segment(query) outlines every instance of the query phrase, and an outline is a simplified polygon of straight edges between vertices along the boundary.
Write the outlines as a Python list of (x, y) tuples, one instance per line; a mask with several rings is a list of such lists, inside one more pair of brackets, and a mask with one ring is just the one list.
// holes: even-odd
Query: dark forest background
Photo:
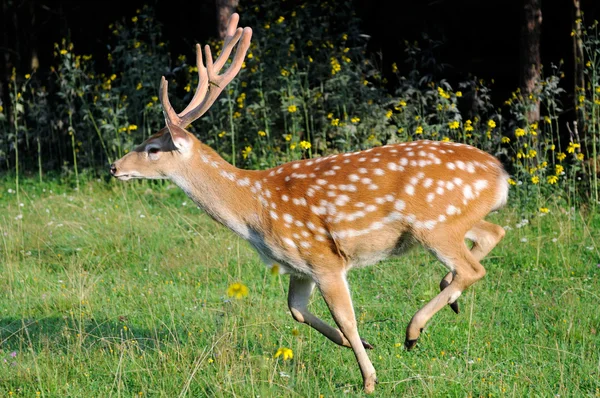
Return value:
[[(424, 35), (444, 43), (438, 50), (440, 62), (446, 63), (446, 78), (451, 81), (469, 74), (494, 82), (495, 100), (501, 102), (519, 85), (521, 59), (520, 52), (521, 29), (524, 17), (524, 0), (420, 0), (414, 1), (354, 0), (354, 9), (361, 20), (363, 32), (371, 37), (368, 49), (373, 53), (379, 53), (384, 64), (396, 63), (401, 67), (403, 63), (405, 40), (412, 41), (422, 39)], [(170, 0), (86, 1), (64, 0), (1, 0), (0, 90), (4, 87), (13, 67), (21, 71), (31, 69), (32, 56), (37, 56), (41, 70), (53, 61), (53, 44), (65, 37), (72, 41), (79, 53), (100, 55), (107, 52), (105, 40), (110, 36), (109, 24), (129, 17), (144, 4), (154, 6), (157, 18), (164, 26), (164, 37), (169, 43), (173, 55), (190, 53), (195, 42), (204, 42), (217, 35), (216, 0)], [(557, 63), (563, 58), (566, 80), (573, 79), (573, 41), (570, 35), (575, 19), (574, 0), (547, 0), (540, 2), (543, 18), (540, 52), (543, 64)], [(580, 6), (588, 23), (600, 17), (600, 2), (593, 0), (582, 0)], [(295, 0), (282, 1), (282, 7), (294, 7)], [(244, 0), (239, 3), (243, 10)]]

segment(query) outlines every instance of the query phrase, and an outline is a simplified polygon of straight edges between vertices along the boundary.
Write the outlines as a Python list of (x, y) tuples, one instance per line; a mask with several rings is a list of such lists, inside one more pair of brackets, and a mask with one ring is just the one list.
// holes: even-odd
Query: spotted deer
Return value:
[[(162, 77), (160, 88), (160, 98), (167, 126), (110, 166), (112, 175), (121, 180), (136, 178), (169, 179), (182, 189), (206, 213), (249, 242), (268, 266), (279, 265), (282, 272), (290, 274), (288, 305), (294, 319), (313, 327), (336, 344), (352, 348), (360, 367), (366, 392), (373, 392), (377, 374), (365, 351), (373, 346), (360, 338), (346, 275), (351, 269), (376, 263), (391, 256), (398, 255), (419, 244), (435, 255), (450, 270), (440, 283), (441, 292), (416, 313), (407, 325), (405, 346), (412, 349), (428, 320), (447, 303), (458, 313), (457, 299), (465, 289), (483, 277), (486, 272), (480, 262), (504, 236), (504, 229), (482, 219), (506, 203), (508, 194), (507, 175), (497, 158), (465, 144), (424, 140), (382, 146), (364, 150), (290, 162), (267, 170), (245, 170), (234, 167), (184, 128), (208, 111), (221, 92), (240, 70), (253, 33), (250, 28), (237, 28), (239, 16), (234, 13), (230, 20), (222, 52), (214, 63), (209, 46), (205, 47), (206, 67), (203, 62), (201, 47), (197, 44), (198, 86), (189, 105), (180, 113), (176, 113), (169, 102), (166, 78)], [(315, 286), (319, 289), (339, 329), (332, 327), (308, 311), (309, 298)], [(229, 68), (219, 74), (236, 44), (237, 48)], [(465, 238), (473, 243), (470, 249), (465, 243)]]

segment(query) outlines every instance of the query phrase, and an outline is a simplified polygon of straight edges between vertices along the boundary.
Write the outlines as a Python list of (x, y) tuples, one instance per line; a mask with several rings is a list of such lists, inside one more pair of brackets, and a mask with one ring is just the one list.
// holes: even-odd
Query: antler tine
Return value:
[(198, 73), (198, 85), (194, 94), (193, 98), (184, 110), (177, 115), (180, 117), (182, 117), (191, 110), (200, 104), (203, 100), (208, 90), (208, 86), (209, 82), (207, 72), (202, 59), (202, 52), (200, 44), (196, 44), (197, 65)]
[[(208, 94), (198, 106), (181, 116), (181, 121), (182, 125), (187, 125), (202, 116), (211, 106), (228, 83), (238, 74), (250, 44), (252, 33), (252, 29), (247, 27), (242, 30), (240, 27), (237, 31), (231, 46), (227, 50), (228, 55), (231, 51), (233, 46), (239, 40), (239, 42), (232, 62), (228, 69), (221, 75), (216, 74), (220, 70), (215, 68), (217, 62), (213, 62), (209, 45), (205, 46), (206, 68), (208, 76), (209, 86)], [(220, 62), (221, 56), (227, 51), (223, 48), (223, 52), (217, 61)], [(235, 38), (239, 33), (241, 36), (241, 40)]]
[[(182, 112), (178, 114), (178, 118), (184, 118), (187, 114), (191, 112), (203, 102), (209, 87), (209, 80), (206, 69), (202, 60), (202, 53), (200, 45), (196, 44), (197, 63), (198, 75), (198, 85), (192, 99)], [(229, 20), (226, 35), (221, 53), (214, 64), (218, 72), (221, 69), (229, 57), (233, 48), (239, 40), (243, 32), (242, 28), (236, 28), (239, 21), (239, 14), (233, 13)], [(210, 47), (207, 45), (205, 50), (207, 55), (210, 53)]]
[(163, 111), (164, 116), (167, 124), (181, 125), (181, 118), (177, 114), (170, 103), (168, 96), (168, 82), (166, 78), (162, 76), (160, 87), (160, 99)]
[(230, 18), (228, 24), (225, 38), (222, 51), (215, 63), (215, 67), (219, 70), (221, 69), (229, 57), (231, 51), (241, 36), (242, 32), (242, 28), (238, 28), (237, 26), (239, 22), (239, 14), (233, 13)]

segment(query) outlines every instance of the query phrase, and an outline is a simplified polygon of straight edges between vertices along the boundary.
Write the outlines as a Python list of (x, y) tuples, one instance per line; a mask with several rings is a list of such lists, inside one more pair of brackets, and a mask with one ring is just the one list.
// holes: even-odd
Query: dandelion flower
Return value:
[(244, 283), (239, 282), (235, 282), (228, 287), (227, 291), (227, 295), (234, 298), (239, 299), (246, 297), (248, 295), (249, 291), (248, 287), (243, 284)]
[(274, 358), (278, 358), (278, 357), (282, 356), (283, 360), (293, 359), (293, 352), (290, 348), (284, 347), (280, 347), (282, 348), (279, 348), (274, 356)]

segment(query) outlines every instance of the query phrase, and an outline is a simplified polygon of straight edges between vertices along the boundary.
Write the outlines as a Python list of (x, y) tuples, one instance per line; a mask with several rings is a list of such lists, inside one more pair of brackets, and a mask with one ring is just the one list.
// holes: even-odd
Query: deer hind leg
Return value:
[[(473, 245), (470, 251), (473, 256), (477, 261), (481, 261), (499, 242), (504, 237), (505, 233), (504, 229), (498, 225), (481, 220), (466, 233), (465, 237), (473, 242)], [(453, 272), (449, 272), (440, 282), (440, 290), (444, 290), (452, 282), (453, 276)], [(457, 315), (459, 311), (458, 301), (448, 304)]]
[(500, 241), (504, 237), (505, 233), (503, 228), (495, 224), (481, 220), (466, 233), (465, 237), (473, 242), (473, 245), (471, 249), (471, 253), (478, 262), (487, 255)]
[(434, 298), (430, 301), (415, 314), (408, 325), (406, 335), (405, 345), (408, 350), (412, 349), (416, 344), (418, 338), (428, 320), (437, 312), (447, 304), (455, 303), (464, 290), (484, 276), (486, 272), (484, 268), (468, 249), (461, 238), (460, 241), (447, 243), (442, 247), (436, 247), (432, 249), (440, 260), (452, 271), (453, 278), (446, 287)]
[[(351, 344), (341, 331), (332, 327), (313, 314), (308, 309), (308, 305), (310, 297), (315, 286), (315, 282), (309, 278), (304, 278), (291, 274), (288, 295), (288, 305), (293, 318), (297, 321), (309, 325), (335, 343), (339, 345), (351, 348)], [(373, 349), (372, 345), (361, 339), (364, 348)]]
[(317, 282), (322, 295), (337, 325), (350, 344), (353, 350), (362, 374), (364, 390), (367, 394), (373, 392), (376, 382), (376, 372), (366, 352), (365, 347), (358, 333), (356, 320), (348, 286), (344, 272), (328, 274), (320, 277)]

